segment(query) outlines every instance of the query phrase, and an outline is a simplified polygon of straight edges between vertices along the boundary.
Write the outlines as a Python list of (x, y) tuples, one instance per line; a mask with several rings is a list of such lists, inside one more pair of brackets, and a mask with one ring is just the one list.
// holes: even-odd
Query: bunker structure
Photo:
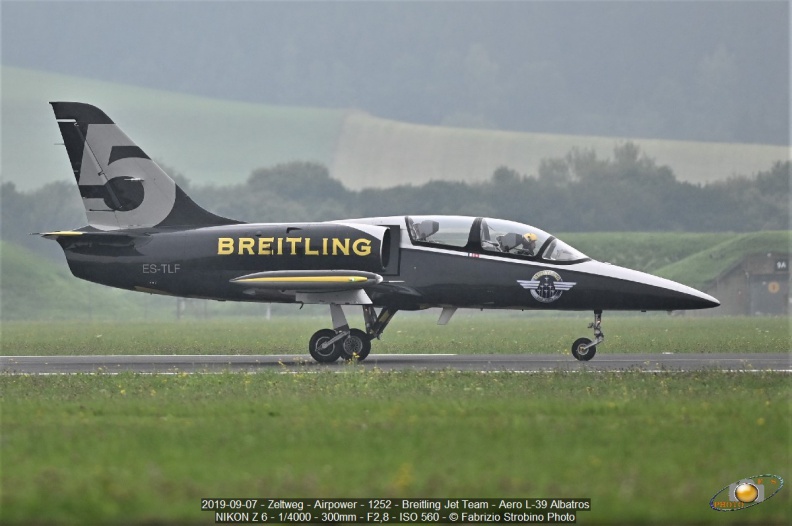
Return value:
[(790, 311), (790, 274), (789, 270), (790, 258), (789, 252), (767, 252), (747, 255), (715, 278), (705, 292), (721, 300), (721, 307), (712, 310), (710, 315), (760, 315), (787, 316)]

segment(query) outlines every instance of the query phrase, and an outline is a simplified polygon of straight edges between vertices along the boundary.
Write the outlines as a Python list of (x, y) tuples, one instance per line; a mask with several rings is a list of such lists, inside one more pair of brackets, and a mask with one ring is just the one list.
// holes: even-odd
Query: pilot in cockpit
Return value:
[(536, 241), (538, 238), (536, 234), (529, 232), (522, 235), (515, 233), (510, 233), (499, 236), (497, 238), (499, 244), (500, 250), (504, 252), (530, 256), (534, 256)]

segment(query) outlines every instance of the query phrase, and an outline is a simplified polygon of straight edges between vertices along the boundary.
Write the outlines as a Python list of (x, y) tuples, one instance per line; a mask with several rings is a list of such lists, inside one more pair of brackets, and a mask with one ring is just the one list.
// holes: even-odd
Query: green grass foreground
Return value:
[[(256, 318), (213, 320), (186, 320), (179, 322), (7, 322), (2, 325), (0, 340), (3, 355), (238, 354), (242, 355), (273, 354), (307, 354), (307, 342), (314, 331), (329, 326), (329, 317), (303, 316), (298, 314), (292, 317), (278, 316), (269, 321)], [(457, 313), (447, 326), (436, 326), (439, 309), (422, 313), (399, 313), (384, 333), (382, 341), (373, 341), (372, 354), (442, 353), (467, 354), (569, 354), (572, 341), (582, 336), (592, 337), (592, 331), (586, 327), (593, 317), (587, 313), (555, 317), (534, 313), (482, 313), (471, 311)], [(597, 350), (603, 353), (651, 353), (790, 352), (790, 319), (786, 317), (726, 317), (712, 318), (669, 316), (665, 314), (606, 315), (602, 319), (607, 342)], [(348, 311), (350, 324), (360, 327), (364, 325), (358, 309)]]
[(744, 477), (771, 472), (790, 480), (790, 376), (785, 374), (687, 373), (656, 375), (632, 372), (612, 374), (580, 373), (508, 374), (400, 372), (390, 373), (352, 368), (345, 374), (304, 374), (134, 375), (2, 376), (2, 524), (214, 524), (213, 514), (199, 511), (201, 497), (590, 497), (593, 511), (578, 513), (578, 524), (789, 524), (792, 519), (792, 490), (785, 488), (769, 501), (748, 510), (729, 513), (711, 511), (708, 502), (721, 488)]

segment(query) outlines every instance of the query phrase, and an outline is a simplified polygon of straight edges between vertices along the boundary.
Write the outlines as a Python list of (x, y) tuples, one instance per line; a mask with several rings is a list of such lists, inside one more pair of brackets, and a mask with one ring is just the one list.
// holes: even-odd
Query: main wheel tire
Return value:
[(323, 349), (319, 349), (321, 345), (336, 336), (335, 330), (327, 329), (323, 329), (316, 332), (311, 338), (309, 344), (309, 351), (312, 357), (319, 363), (333, 363), (339, 358), (342, 352), (342, 346), (340, 340)]
[(355, 359), (359, 362), (363, 361), (369, 355), (371, 348), (371, 339), (366, 333), (358, 329), (352, 329), (348, 337), (344, 339), (341, 348), (341, 358), (348, 361)]
[(589, 347), (588, 349), (585, 349), (585, 346), (593, 342), (588, 338), (579, 338), (573, 343), (571, 351), (573, 356), (578, 360), (583, 361), (588, 361), (592, 359), (596, 353), (596, 346)]

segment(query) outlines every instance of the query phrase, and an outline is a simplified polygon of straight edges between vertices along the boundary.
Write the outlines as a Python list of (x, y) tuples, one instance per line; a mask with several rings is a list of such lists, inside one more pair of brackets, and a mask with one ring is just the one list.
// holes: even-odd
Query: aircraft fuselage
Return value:
[(446, 306), (491, 309), (600, 310), (680, 310), (714, 306), (712, 298), (693, 289), (651, 275), (592, 260), (555, 262), (538, 259), (508, 257), (469, 244), (460, 248), (415, 243), (408, 234), (404, 217), (363, 219), (347, 222), (225, 225), (187, 230), (132, 230), (58, 237), (74, 275), (86, 280), (124, 289), (178, 296), (234, 301), (297, 302), (294, 291), (250, 287), (231, 281), (244, 275), (280, 271), (364, 271), (382, 275), (382, 281), (365, 289), (373, 305), (409, 310)]

